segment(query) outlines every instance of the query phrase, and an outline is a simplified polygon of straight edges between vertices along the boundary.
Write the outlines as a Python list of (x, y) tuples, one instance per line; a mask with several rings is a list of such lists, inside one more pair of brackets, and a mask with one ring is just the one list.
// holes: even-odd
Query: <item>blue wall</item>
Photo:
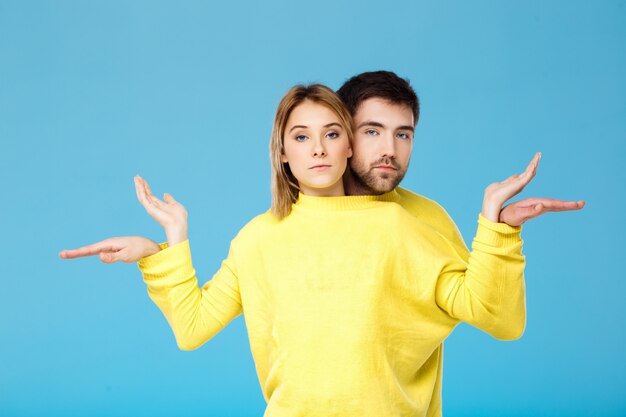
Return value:
[(472, 240), (485, 185), (522, 171), (536, 150), (544, 152), (537, 176), (520, 197), (538, 196), (587, 201), (584, 211), (546, 215), (524, 226), (528, 319), (525, 336), (516, 342), (501, 342), (462, 324), (445, 343), (444, 412), (446, 416), (616, 416), (626, 414), (625, 311), (626, 276), (623, 271), (626, 138), (626, 1), (433, 2), (284, 2), (116, 1), (0, 1), (0, 219), (2, 232), (0, 274), (0, 416), (137, 416), (263, 415), (264, 405), (241, 316), (198, 351), (179, 352), (166, 321), (149, 299), (136, 264), (105, 265), (96, 259), (60, 260), (57, 252), (114, 236), (140, 234), (162, 242), (165, 235), (136, 200), (132, 176), (142, 174), (159, 196), (168, 191), (188, 208), (194, 263), (201, 281), (208, 280), (226, 255), (229, 243), (243, 223), (269, 207), (268, 141), (274, 110), (283, 93), (294, 83), (318, 81), (337, 89), (351, 74), (386, 68), (410, 79), (423, 102), (411, 167), (403, 185), (440, 202), (454, 218), (468, 243)]

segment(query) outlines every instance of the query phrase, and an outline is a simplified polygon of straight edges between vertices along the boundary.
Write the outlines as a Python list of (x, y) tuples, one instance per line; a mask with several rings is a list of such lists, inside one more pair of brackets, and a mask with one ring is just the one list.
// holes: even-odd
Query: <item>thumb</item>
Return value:
[(169, 204), (176, 203), (176, 200), (168, 193), (164, 193), (164, 200)]
[(117, 261), (115, 254), (116, 253), (108, 252), (101, 252), (99, 255), (100, 260), (105, 263), (113, 263)]

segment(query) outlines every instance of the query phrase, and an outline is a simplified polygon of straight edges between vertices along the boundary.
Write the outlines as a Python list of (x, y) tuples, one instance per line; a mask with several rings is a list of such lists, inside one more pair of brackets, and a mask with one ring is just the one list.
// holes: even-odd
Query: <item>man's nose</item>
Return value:
[(393, 135), (385, 135), (380, 138), (380, 153), (382, 157), (395, 158), (396, 154), (396, 143), (394, 139)]

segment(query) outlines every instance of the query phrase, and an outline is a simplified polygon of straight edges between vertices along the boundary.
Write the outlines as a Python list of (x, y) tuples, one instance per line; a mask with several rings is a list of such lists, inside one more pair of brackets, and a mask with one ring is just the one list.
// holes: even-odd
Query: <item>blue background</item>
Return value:
[(0, 416), (161, 416), (186, 415), (261, 416), (265, 408), (241, 316), (196, 352), (179, 352), (166, 321), (148, 297), (136, 264), (104, 264), (95, 258), (61, 260), (57, 252), (115, 236), (140, 234), (162, 242), (165, 234), (136, 200), (132, 176), (141, 174), (159, 196), (168, 191), (187, 207), (194, 262), (201, 283), (212, 277), (240, 226), (270, 206), (268, 143), (274, 111), (283, 93), (294, 83), (318, 81), (337, 89), (348, 77), (366, 70), (388, 69), (410, 79), (423, 102), (411, 166), (403, 185), (444, 205), (470, 244), (486, 185), (522, 171), (536, 150), (544, 152), (537, 176), (520, 197), (538, 196), (587, 201), (584, 211), (546, 215), (524, 225), (528, 321), (523, 339), (503, 343), (466, 325), (459, 326), (445, 344), (444, 413), (448, 416), (617, 416), (626, 414), (624, 232), (626, 129), (626, 1), (427, 2), (309, 1), (222, 2), (108, 1), (0, 1), (0, 219), (3, 238), (0, 243)]

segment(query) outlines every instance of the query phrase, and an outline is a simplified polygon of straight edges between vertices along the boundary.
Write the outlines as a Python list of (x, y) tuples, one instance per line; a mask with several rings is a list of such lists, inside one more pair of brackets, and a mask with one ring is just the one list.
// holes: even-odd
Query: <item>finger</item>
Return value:
[(522, 223), (526, 221), (536, 217), (544, 213), (544, 206), (541, 204), (535, 204), (535, 205), (525, 208), (522, 213), (520, 213), (523, 220)]
[(530, 207), (532, 210), (532, 215), (526, 219), (534, 218), (549, 212), (559, 212), (577, 210), (584, 208), (584, 201), (579, 201), (575, 202), (565, 201), (567, 202), (549, 203), (547, 204), (539, 203)]
[(147, 192), (147, 190), (144, 184), (144, 180), (139, 176), (137, 176), (137, 186), (136, 188), (139, 200), (142, 205), (147, 209), (151, 206), (154, 202), (150, 195)]
[(577, 210), (583, 208), (585, 203), (581, 200), (579, 201), (574, 201), (560, 200), (545, 198), (531, 198), (529, 199), (523, 200), (520, 202), (524, 205), (531, 205), (542, 204), (546, 211), (558, 211)]
[(501, 182), (504, 183), (510, 182), (519, 178), (519, 176), (518, 174), (514, 174), (507, 178), (503, 181)]
[(151, 196), (153, 196), (153, 194), (147, 182), (148, 181), (146, 181), (142, 179), (142, 183), (143, 183), (146, 194), (146, 195)]
[(520, 179), (522, 179), (527, 185), (536, 174), (536, 173), (539, 161), (541, 157), (541, 153), (537, 152), (533, 157), (532, 159), (526, 168), (526, 170), (521, 174), (520, 175)]
[(104, 251), (109, 251), (116, 250), (112, 247), (104, 247), (102, 248), (81, 248), (70, 250), (64, 250), (59, 253), (59, 256), (64, 259), (71, 259), (75, 258), (88, 256), (92, 256)]
[(173, 197), (172, 195), (168, 193), (164, 193), (164, 199), (166, 203), (171, 204), (176, 204), (177, 202)]
[(151, 202), (152, 204), (158, 207), (162, 207), (161, 206), (166, 203), (162, 201), (157, 198), (152, 192), (148, 184), (145, 180), (141, 179), (142, 182), (144, 187), (144, 191), (147, 198), (147, 201)]
[(141, 191), (141, 184), (139, 181), (139, 176), (137, 175), (136, 174), (134, 179), (133, 177), (133, 181), (135, 182), (135, 192), (137, 195), (137, 199), (140, 203), (143, 199), (143, 195)]
[(147, 185), (141, 177), (137, 176), (137, 185), (136, 189), (138, 198), (140, 202), (144, 207), (151, 215), (154, 213), (153, 209), (161, 209), (165, 203), (161, 201), (153, 195), (149, 193), (149, 186), (147, 189), (146, 186)]
[(118, 261), (119, 259), (119, 252), (103, 252), (99, 254), (99, 256), (100, 260), (105, 263), (113, 263)]
[(584, 207), (584, 203), (578, 202), (561, 202), (563, 203), (544, 205), (543, 212), (557, 212), (566, 211), (579, 210)]
[(113, 251), (118, 250), (118, 247), (112, 239), (108, 239), (103, 241), (95, 243), (94, 244), (75, 249), (68, 250), (64, 250), (59, 253), (59, 257), (66, 259), (71, 259), (79, 257), (90, 256), (95, 255), (101, 252), (106, 251)]

